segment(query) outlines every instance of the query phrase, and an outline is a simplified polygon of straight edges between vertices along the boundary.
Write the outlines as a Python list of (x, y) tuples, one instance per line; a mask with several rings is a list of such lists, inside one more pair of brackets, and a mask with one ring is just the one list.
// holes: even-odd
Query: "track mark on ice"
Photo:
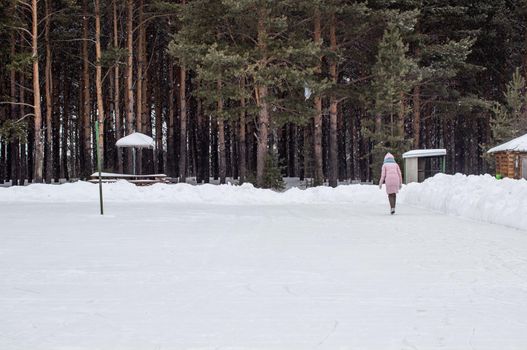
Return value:
[(469, 344), (472, 350), (474, 350), (475, 349), (473, 343), (473, 339), (475, 335), (475, 328), (473, 328), (471, 336), (469, 340)]
[(252, 293), (257, 294), (258, 294), (254, 289), (253, 290), (251, 284), (246, 284), (245, 287), (245, 289)]
[(317, 345), (317, 346), (321, 346), (332, 334), (334, 334), (338, 326), (339, 323), (336, 319), (334, 325), (332, 329)]
[(291, 291), (290, 286), (288, 285), (283, 285), (284, 290), (289, 294), (293, 296), (294, 296), (298, 297), (299, 295)]
[(418, 349), (414, 344), (410, 343), (406, 337), (403, 340), (403, 344), (408, 347), (409, 347), (414, 350), (418, 350)]
[(42, 293), (35, 291), (31, 290), (22, 288), (14, 288), (15, 290), (22, 291), (28, 293), (30, 293), (39, 295)]

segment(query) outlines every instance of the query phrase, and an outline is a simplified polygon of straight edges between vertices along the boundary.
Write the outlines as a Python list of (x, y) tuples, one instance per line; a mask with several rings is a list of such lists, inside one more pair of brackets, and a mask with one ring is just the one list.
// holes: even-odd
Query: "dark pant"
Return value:
[(393, 210), (396, 206), (396, 195), (395, 193), (393, 194), (389, 194), (388, 196), (390, 204), (390, 206)]

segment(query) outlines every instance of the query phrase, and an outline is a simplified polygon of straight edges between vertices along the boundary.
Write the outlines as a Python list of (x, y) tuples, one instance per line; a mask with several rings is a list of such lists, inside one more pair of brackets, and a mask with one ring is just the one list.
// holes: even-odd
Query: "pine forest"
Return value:
[[(180, 183), (194, 178), (197, 183), (238, 181), (252, 183), (260, 187), (279, 187), (282, 177), (297, 177), (314, 185), (336, 186), (339, 181), (377, 181), (385, 152), (390, 151), (398, 158), (409, 149), (447, 149), (446, 173), (482, 174), (493, 170), (493, 160), (485, 155), (490, 147), (527, 132), (527, 2), (523, 0), (178, 0), (0, 0), (0, 184), (10, 180), (13, 185), (89, 178), (96, 169), (98, 150), (103, 171), (121, 173), (166, 174)], [(117, 140), (136, 131), (154, 138), (156, 150), (133, 151), (114, 147)]]

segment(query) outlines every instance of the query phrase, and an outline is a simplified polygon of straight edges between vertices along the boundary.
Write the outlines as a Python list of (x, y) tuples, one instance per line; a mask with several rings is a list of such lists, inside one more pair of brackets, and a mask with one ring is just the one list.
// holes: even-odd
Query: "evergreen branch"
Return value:
[(19, 105), (28, 107), (33, 108), (34, 108), (34, 105), (21, 102), (4, 101), (0, 101), (0, 105), (4, 104), (11, 105)]
[(52, 16), (65, 11), (67, 10), (67, 8), (63, 8), (63, 9), (58, 10), (48, 14), (48, 15), (43, 17), (38, 23), (38, 25), (40, 25), (44, 22), (49, 18), (52, 17)]
[[(26, 114), (22, 117), (16, 120), (15, 123), (18, 123), (22, 121), (28, 117), (35, 117), (35, 114), (33, 113), (29, 113), (27, 114)], [(33, 105), (32, 107), (34, 107)]]
[(15, 26), (7, 26), (7, 28), (8, 28), (21, 31), (27, 34), (31, 37), (33, 36), (32, 32), (27, 29), (23, 27)]
[(144, 20), (140, 23), (136, 25), (134, 29), (133, 28), (132, 33), (133, 33), (137, 32), (135, 31), (141, 28), (141, 26), (152, 20), (152, 19), (169, 17), (174, 16), (176, 15), (174, 14), (160, 14), (158, 15), (154, 15)]

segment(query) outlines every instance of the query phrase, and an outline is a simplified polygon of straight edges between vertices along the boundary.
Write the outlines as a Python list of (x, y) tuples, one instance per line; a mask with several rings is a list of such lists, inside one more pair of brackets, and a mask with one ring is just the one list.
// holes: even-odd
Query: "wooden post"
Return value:
[[(104, 215), (103, 197), (102, 182), (101, 166), (100, 149), (100, 145), (97, 141), (95, 144), (96, 146), (97, 166), (98, 170), (99, 180), (99, 187), (100, 207), (100, 215)], [(99, 140), (99, 123), (101, 123), (101, 121), (96, 121), (95, 128), (96, 126), (96, 139)]]

